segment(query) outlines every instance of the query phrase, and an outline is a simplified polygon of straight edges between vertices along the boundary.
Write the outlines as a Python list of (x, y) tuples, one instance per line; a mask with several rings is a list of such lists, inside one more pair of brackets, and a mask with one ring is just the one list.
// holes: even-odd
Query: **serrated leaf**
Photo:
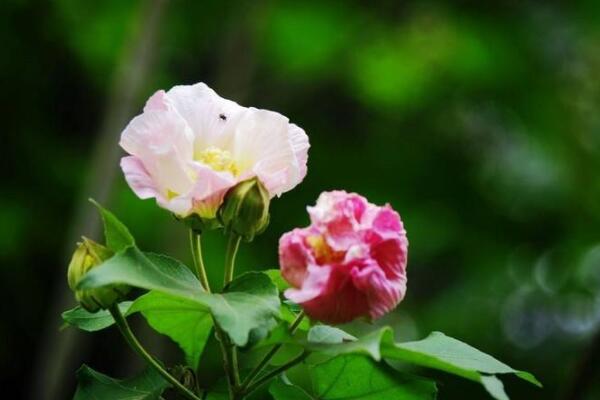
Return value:
[(156, 291), (196, 302), (200, 306), (210, 311), (219, 325), (230, 337), (236, 345), (242, 347), (247, 344), (251, 332), (258, 335), (261, 330), (268, 330), (275, 326), (274, 319), (279, 317), (280, 301), (276, 287), (265, 274), (254, 272), (247, 273), (234, 280), (223, 294), (211, 294), (204, 291), (199, 281), (187, 267), (178, 261), (169, 257), (150, 253), (144, 253), (135, 247), (130, 247), (119, 253), (92, 270), (78, 284), (79, 289), (89, 289), (118, 283)]
[[(108, 310), (102, 310), (92, 313), (79, 306), (76, 307), (62, 313), (63, 320), (69, 325), (85, 331), (92, 332), (98, 331), (106, 328), (114, 324), (114, 320)], [(127, 314), (130, 307), (133, 302), (129, 301), (119, 303), (119, 308), (123, 314)]]
[(146, 369), (143, 373), (133, 378), (125, 379), (121, 380), (112, 378), (96, 371), (85, 365), (83, 365), (77, 372), (78, 386), (73, 400), (88, 400), (92, 399), (103, 400), (123, 399), (134, 400), (159, 400), (162, 393), (169, 385), (154, 369), (150, 368)]
[(128, 313), (141, 312), (153, 329), (160, 333), (168, 336), (179, 345), (185, 355), (186, 362), (191, 368), (197, 368), (201, 356), (213, 326), (211, 315), (205, 307), (200, 307), (196, 301), (186, 299), (155, 291), (151, 291), (135, 300)]
[(321, 400), (420, 400), (435, 399), (437, 390), (434, 382), (429, 380), (398, 372), (392, 370), (384, 364), (377, 364), (366, 357), (350, 355), (336, 357), (326, 362), (312, 367), (310, 373), (315, 397)]
[(101, 215), (103, 221), (106, 246), (114, 252), (118, 252), (134, 245), (135, 241), (128, 229), (115, 215), (103, 207), (93, 199), (89, 199), (98, 209)]

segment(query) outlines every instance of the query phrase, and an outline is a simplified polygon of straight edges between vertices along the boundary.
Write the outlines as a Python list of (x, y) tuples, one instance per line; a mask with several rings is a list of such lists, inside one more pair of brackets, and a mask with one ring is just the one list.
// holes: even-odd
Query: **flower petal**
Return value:
[(280, 114), (272, 111), (250, 108), (248, 112), (240, 122), (237, 128), (232, 148), (233, 157), (241, 170), (251, 169), (260, 180), (272, 196), (280, 195), (296, 186), (303, 178), (302, 170), (303, 166), (299, 164), (296, 151), (301, 154), (308, 149), (303, 149), (299, 132), (295, 130), (295, 148), (290, 134), (291, 126), (287, 118)]
[(163, 111), (152, 109), (136, 117), (130, 122), (121, 135), (120, 145), (131, 155), (137, 156), (155, 183), (156, 187), (165, 195), (170, 191), (177, 194), (185, 193), (191, 189), (193, 183), (189, 173), (188, 165), (192, 158), (192, 134), (184, 120), (176, 113), (171, 110)]
[(127, 182), (136, 195), (142, 199), (154, 198), (160, 195), (160, 190), (156, 187), (154, 182), (146, 170), (140, 159), (134, 156), (127, 156), (122, 158), (120, 164)]
[(176, 110), (192, 129), (194, 136), (194, 150), (197, 154), (211, 145), (225, 150), (230, 148), (234, 133), (239, 121), (248, 110), (234, 102), (221, 97), (204, 83), (198, 83), (193, 85), (187, 85), (175, 86), (167, 92), (167, 96)]
[(306, 232), (302, 229), (296, 229), (285, 234), (280, 238), (279, 245), (279, 258), (282, 275), (293, 287), (300, 288), (307, 275), (307, 265), (314, 263), (314, 258), (305, 242)]

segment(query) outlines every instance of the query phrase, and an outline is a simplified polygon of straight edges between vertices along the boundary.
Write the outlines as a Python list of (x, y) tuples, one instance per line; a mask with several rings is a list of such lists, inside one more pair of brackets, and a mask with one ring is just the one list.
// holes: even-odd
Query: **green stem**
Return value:
[(190, 229), (189, 231), (190, 245), (194, 264), (196, 269), (197, 275), (200, 280), (203, 287), (209, 294), (211, 291), (202, 255), (201, 240), (201, 235), (197, 233)]
[(228, 383), (229, 394), (231, 400), (235, 400), (236, 396), (235, 395), (237, 388), (238, 384), (236, 381), (235, 376), (233, 372), (233, 360), (232, 360), (229, 341), (227, 336), (218, 325), (216, 321), (213, 316), (213, 323), (215, 330), (215, 334), (220, 345), (221, 350), (223, 357), (223, 366), (226, 376)]
[(224, 287), (228, 285), (233, 279), (234, 275), (235, 260), (239, 246), (241, 238), (242, 237), (232, 232), (229, 236), (227, 244), (225, 260), (224, 279)]
[[(233, 387), (233, 389), (230, 384), (230, 389), (231, 399), (235, 398), (235, 393), (239, 387), (240, 383), (237, 354), (237, 349), (230, 341), (228, 337), (221, 332), (221, 340), (224, 345), (225, 356), (229, 361), (229, 372)], [(231, 232), (228, 238), (225, 257), (224, 276), (224, 289), (232, 281), (234, 276), (235, 262), (241, 239), (241, 236)]]
[(309, 356), (309, 352), (305, 351), (295, 358), (275, 369), (266, 374), (248, 387), (247, 389), (243, 391), (243, 395), (248, 395), (250, 394), (275, 377), (303, 361)]
[[(284, 344), (277, 344), (266, 354), (260, 362), (248, 375), (244, 380), (241, 385), (240, 390), (243, 391), (251, 385), (255, 379), (267, 366), (269, 362)], [(290, 326), (289, 332), (292, 336), (296, 332), (305, 315), (303, 310), (296, 317)]]
[(160, 365), (158, 361), (147, 352), (136, 338), (125, 318), (122, 314), (117, 304), (115, 304), (108, 309), (114, 319), (116, 324), (124, 338), (131, 348), (162, 375), (169, 383), (190, 400), (202, 400), (187, 388), (180, 383), (176, 378), (171, 375)]

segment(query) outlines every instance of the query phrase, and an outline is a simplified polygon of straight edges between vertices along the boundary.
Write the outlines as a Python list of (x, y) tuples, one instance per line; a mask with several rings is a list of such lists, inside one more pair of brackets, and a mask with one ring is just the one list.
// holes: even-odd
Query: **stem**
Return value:
[[(244, 380), (241, 386), (241, 391), (243, 391), (251, 385), (255, 379), (266, 367), (270, 361), (283, 345), (284, 344), (278, 344), (273, 347), (269, 351), (263, 358), (260, 362), (249, 374)], [(305, 315), (303, 310), (296, 317), (290, 326), (289, 332), (292, 336), (296, 332)]]
[(146, 351), (134, 335), (127, 321), (116, 304), (114, 304), (108, 309), (114, 319), (116, 324), (124, 338), (131, 348), (162, 375), (167, 381), (190, 400), (202, 400), (187, 388), (181, 384), (178, 380), (168, 373), (159, 363), (159, 362)]
[[(230, 396), (233, 400), (235, 397), (235, 393), (240, 385), (240, 380), (238, 367), (237, 348), (231, 344), (229, 339), (219, 328), (217, 332), (223, 345), (221, 350), (224, 350), (224, 358), (229, 360), (229, 368), (228, 372), (230, 380)], [(232, 232), (229, 235), (226, 250), (224, 272), (224, 289), (233, 280), (234, 274), (236, 256), (242, 237)]]
[(227, 336), (218, 325), (216, 321), (213, 316), (213, 323), (215, 330), (215, 334), (220, 345), (221, 350), (223, 357), (223, 366), (226, 376), (228, 383), (229, 394), (231, 400), (235, 400), (235, 393), (237, 389), (238, 384), (236, 381), (232, 366), (233, 364), (231, 355), (229, 342)]
[(196, 269), (197, 275), (200, 280), (203, 287), (209, 294), (211, 291), (202, 255), (201, 240), (201, 236), (197, 233), (190, 229), (189, 231), (190, 245), (194, 264)]
[(235, 260), (241, 239), (242, 237), (232, 232), (229, 236), (228, 239), (226, 251), (224, 275), (224, 287), (228, 285), (233, 279), (234, 274)]
[(258, 380), (254, 383), (249, 386), (243, 393), (246, 395), (250, 394), (275, 377), (303, 361), (308, 357), (309, 353), (308, 351), (304, 351), (304, 352), (295, 358), (291, 360), (285, 364), (271, 371)]

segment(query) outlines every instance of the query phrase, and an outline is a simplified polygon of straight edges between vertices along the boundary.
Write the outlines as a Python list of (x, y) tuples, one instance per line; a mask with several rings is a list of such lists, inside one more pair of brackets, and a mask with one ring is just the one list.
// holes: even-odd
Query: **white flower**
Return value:
[(147, 102), (143, 112), (132, 120), (121, 134), (120, 146), (131, 155), (121, 159), (121, 166), (130, 187), (142, 199), (155, 198), (159, 205), (182, 217), (195, 214), (205, 218), (214, 217), (227, 191), (239, 182), (257, 176), (272, 197), (293, 189), (306, 176), (309, 141), (305, 132), (282, 115), (272, 111), (243, 107), (232, 101), (221, 98), (204, 83), (193, 85), (176, 86), (167, 92), (159, 90)]

